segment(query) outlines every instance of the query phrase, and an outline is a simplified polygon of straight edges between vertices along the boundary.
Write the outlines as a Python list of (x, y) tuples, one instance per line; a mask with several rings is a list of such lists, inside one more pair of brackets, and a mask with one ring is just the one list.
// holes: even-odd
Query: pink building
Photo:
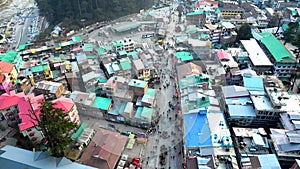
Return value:
[[(10, 93), (1, 95), (0, 98), (0, 118), (7, 120), (9, 127), (18, 127), (20, 132), (22, 133), (24, 137), (28, 136), (30, 140), (34, 143), (42, 140), (43, 135), (40, 131), (35, 128), (38, 122), (30, 117), (30, 114), (32, 117), (32, 112), (35, 112), (38, 117), (40, 113), (39, 103), (44, 100), (44, 95), (35, 96), (32, 94), (25, 95), (24, 93), (15, 93), (15, 91), (11, 91)], [(69, 98), (61, 98), (51, 101), (55, 104), (54, 107), (61, 108), (65, 112), (69, 114), (68, 119), (78, 124), (80, 123), (80, 121), (77, 110), (76, 106), (73, 101)]]

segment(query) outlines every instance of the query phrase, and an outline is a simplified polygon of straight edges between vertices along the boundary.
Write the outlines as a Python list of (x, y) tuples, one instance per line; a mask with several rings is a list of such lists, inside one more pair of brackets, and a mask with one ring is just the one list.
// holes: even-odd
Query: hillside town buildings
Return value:
[[(0, 126), (2, 131), (0, 135), (0, 158), (4, 166), (29, 166), (38, 168), (45, 163), (58, 166), (67, 166), (81, 168), (121, 169), (130, 168), (185, 168), (189, 169), (210, 168), (299, 168), (300, 136), (300, 96), (295, 87), (299, 82), (299, 58), (293, 50), (294, 46), (282, 40), (282, 32), (287, 30), (289, 22), (299, 21), (299, 11), (295, 3), (287, 4), (288, 8), (280, 9), (278, 3), (271, 4), (265, 9), (266, 4), (256, 1), (251, 2), (224, 0), (219, 2), (204, 0), (198, 1), (166, 2), (165, 6), (149, 9), (133, 15), (128, 19), (114, 21), (100, 29), (83, 28), (73, 35), (54, 38), (49, 42), (20, 44), (18, 48), (7, 50), (0, 54)], [(39, 103), (43, 100), (48, 100), (67, 114), (66, 120), (74, 121), (78, 126), (72, 135), (73, 144), (68, 147), (66, 157), (77, 162), (72, 162), (65, 158), (57, 159), (41, 152), (44, 134), (38, 129), (38, 122), (29, 117), (31, 112), (39, 113)], [(27, 142), (33, 145), (34, 152), (10, 146), (12, 137), (19, 139), (17, 143)], [(252, 38), (240, 41), (239, 28), (246, 23), (250, 24)], [(282, 24), (275, 28), (269, 28), (271, 20), (279, 11), (283, 13)], [(290, 83), (294, 77), (296, 83)], [(22, 158), (18, 153), (27, 156)], [(17, 153), (16, 158), (11, 155)], [(55, 36), (60, 36), (54, 31)]]

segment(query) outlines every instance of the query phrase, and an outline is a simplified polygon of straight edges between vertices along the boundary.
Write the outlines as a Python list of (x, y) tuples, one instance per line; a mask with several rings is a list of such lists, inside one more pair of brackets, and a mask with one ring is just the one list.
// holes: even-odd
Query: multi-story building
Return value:
[(36, 95), (44, 95), (45, 99), (47, 100), (51, 100), (59, 98), (63, 93), (65, 90), (65, 88), (63, 84), (55, 82), (47, 81), (41, 81), (37, 83), (36, 83), (32, 92)]
[(211, 58), (211, 42), (207, 40), (207, 41), (195, 39), (188, 39), (188, 44), (191, 52), (192, 50), (195, 54), (195, 56), (193, 56), (194, 60), (207, 60)]
[(40, 63), (36, 63), (28, 70), (30, 70), (32, 74), (29, 75), (30, 78), (33, 84), (43, 80), (49, 80), (53, 78), (52, 72), (48, 63), (44, 62), (38, 62)]
[(209, 24), (205, 24), (205, 25), (210, 31), (210, 33), (209, 34), (211, 43), (217, 43), (224, 44), (228, 43), (233, 42), (236, 40), (237, 34), (235, 31), (236, 30), (236, 26), (229, 22), (222, 22), (221, 24), (215, 25)]
[(297, 64), (296, 58), (288, 51), (285, 47), (273, 34), (265, 32), (258, 34), (261, 36), (259, 40), (260, 41), (262, 45), (262, 49), (263, 49), (270, 60), (272, 62), (274, 71), (274, 75), (282, 79), (283, 80), (288, 80), (283, 78), (290, 78), (291, 76), (294, 72), (296, 68)]
[(239, 18), (243, 18), (244, 13), (244, 9), (237, 7), (233, 8), (229, 7), (220, 7), (221, 15), (221, 17), (228, 18), (233, 18), (237, 17)]
[(239, 67), (237, 63), (233, 58), (228, 52), (221, 49), (222, 50), (217, 50), (216, 53), (217, 57), (215, 58), (218, 58), (220, 63), (223, 67), (226, 73), (226, 80), (227, 84), (232, 85), (240, 85), (241, 83), (242, 76), (241, 75)]
[(300, 135), (299, 130), (294, 130), (278, 129), (272, 128), (273, 129), (270, 129), (271, 133), (270, 135), (274, 147), (274, 151), (278, 158), (278, 159), (282, 166), (290, 167), (295, 161), (295, 160), (299, 158), (300, 145), (299, 140)]
[(261, 155), (265, 154), (269, 154), (269, 144), (266, 131), (262, 128), (246, 128), (234, 127), (232, 128), (233, 132), (233, 136), (237, 152), (238, 152), (237, 156), (237, 160), (239, 165), (242, 168), (246, 166), (246, 163), (244, 163), (246, 157), (247, 158), (248, 157)]
[(143, 81), (135, 79), (131, 79), (128, 84), (129, 86), (129, 90), (132, 90), (133, 91), (135, 95), (140, 96), (144, 95), (148, 88), (148, 83), (145, 81)]
[(191, 24), (196, 25), (200, 27), (203, 27), (206, 22), (206, 18), (205, 11), (201, 10), (199, 10), (197, 11), (191, 12), (186, 14), (186, 19), (188, 24)]
[[(43, 95), (35, 96), (32, 94), (26, 95), (23, 93), (19, 93), (11, 92), (8, 94), (4, 94), (0, 96), (0, 112), (1, 116), (8, 122), (9, 126), (13, 127), (17, 127), (24, 137), (28, 137), (33, 143), (38, 143), (43, 139), (43, 135), (40, 131), (36, 129), (36, 125), (38, 125), (38, 121), (34, 120), (34, 117), (32, 117), (32, 112), (36, 112), (37, 117), (40, 113), (39, 103), (44, 99)], [(76, 106), (72, 100), (68, 98), (62, 98), (52, 101), (55, 108), (61, 108), (64, 112), (68, 114), (68, 119), (75, 123), (79, 124), (80, 122)]]
[(195, 3), (194, 7), (194, 11), (202, 11), (204, 13), (205, 17), (203, 21), (206, 23), (214, 23), (212, 24), (219, 22), (220, 16), (221, 16), (221, 12), (218, 7), (218, 3), (214, 1), (211, 1), (208, 0), (204, 1), (199, 1)]
[(116, 52), (121, 51), (131, 52), (135, 50), (135, 43), (132, 39), (128, 38), (125, 38), (125, 39), (117, 41), (114, 41), (113, 44), (114, 48)]
[(99, 128), (97, 129), (95, 135), (90, 143), (86, 149), (83, 153), (79, 161), (84, 164), (95, 167), (103, 169), (113, 169), (117, 167), (117, 164), (125, 147), (128, 138), (116, 132), (109, 131), (104, 129)]
[(264, 72), (268, 72), (273, 70), (273, 65), (268, 58), (255, 39), (251, 38), (250, 40), (241, 40), (241, 43), (248, 54), (250, 60), (251, 68), (256, 71), (257, 74), (263, 74)]

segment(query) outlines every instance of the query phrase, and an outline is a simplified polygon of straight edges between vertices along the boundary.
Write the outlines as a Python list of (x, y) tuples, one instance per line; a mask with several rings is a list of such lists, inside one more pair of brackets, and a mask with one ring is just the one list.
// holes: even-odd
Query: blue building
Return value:
[(8, 145), (0, 149), (0, 164), (1, 164), (0, 168), (7, 169), (19, 169), (23, 168), (23, 169), (27, 168), (34, 169), (58, 169), (56, 168), (63, 169), (96, 169), (96, 168), (80, 164), (73, 162), (66, 158), (56, 158), (49, 155), (45, 152), (34, 152), (23, 149), (17, 147), (9, 146)]
[(184, 130), (185, 135), (184, 142), (185, 149), (188, 151), (191, 151), (188, 156), (192, 156), (192, 154), (204, 156), (208, 155), (212, 155), (214, 151), (213, 152), (213, 147), (211, 133), (208, 122), (206, 114), (208, 110), (201, 110), (197, 113), (195, 113), (183, 114)]

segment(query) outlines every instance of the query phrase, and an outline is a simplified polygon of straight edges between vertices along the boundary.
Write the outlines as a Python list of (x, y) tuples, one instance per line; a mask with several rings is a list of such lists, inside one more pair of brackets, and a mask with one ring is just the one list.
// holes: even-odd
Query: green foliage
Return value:
[(298, 22), (292, 22), (287, 25), (289, 26), (288, 29), (284, 32), (283, 33), (283, 38), (285, 41), (285, 43), (289, 42), (298, 47), (299, 49), (300, 47), (300, 35), (299, 26)]
[(237, 32), (237, 40), (249, 40), (251, 37), (252, 39), (251, 28), (248, 23), (244, 23), (246, 24), (243, 24)]
[(47, 142), (45, 145), (52, 156), (59, 157), (63, 157), (64, 155), (64, 151), (67, 147), (73, 140), (71, 139), (72, 131), (76, 130), (77, 124), (70, 121), (65, 118), (68, 116), (62, 109), (55, 108), (52, 102), (48, 101), (42, 101), (40, 104), (40, 113), (39, 117), (36, 113), (37, 112), (32, 112), (31, 117), (33, 119), (39, 122), (38, 123), (37, 129), (38, 129), (43, 132), (45, 142)]
[(139, 12), (140, 9), (147, 8), (153, 4), (153, 0), (36, 0), (40, 10), (41, 15), (45, 16), (50, 23), (55, 25), (62, 22), (63, 26), (78, 25), (76, 26), (82, 27), (81, 19), (86, 19), (86, 25), (97, 22), (101, 21), (112, 20), (128, 14)]

